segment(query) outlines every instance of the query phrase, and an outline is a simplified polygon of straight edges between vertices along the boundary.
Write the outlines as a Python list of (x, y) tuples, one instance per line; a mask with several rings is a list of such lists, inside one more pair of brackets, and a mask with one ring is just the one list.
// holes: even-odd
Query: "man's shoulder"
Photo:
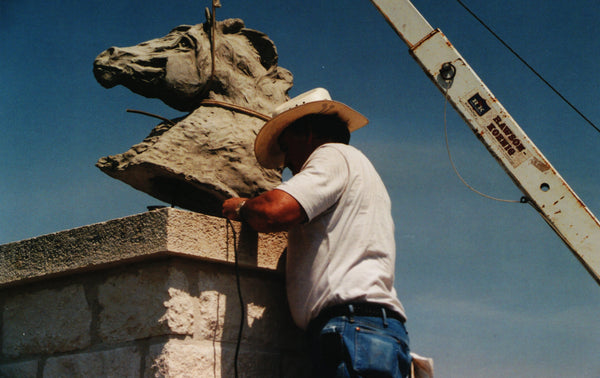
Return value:
[(347, 144), (341, 143), (326, 143), (318, 147), (316, 151), (320, 150), (324, 153), (336, 153), (332, 151), (334, 151), (346, 155), (355, 155), (353, 154), (363, 155), (362, 152), (355, 147)]

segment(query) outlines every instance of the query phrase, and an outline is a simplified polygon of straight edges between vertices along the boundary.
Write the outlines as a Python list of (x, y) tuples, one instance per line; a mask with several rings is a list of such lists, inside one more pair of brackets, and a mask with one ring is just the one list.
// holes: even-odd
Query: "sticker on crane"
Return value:
[(479, 93), (476, 93), (476, 94), (469, 98), (468, 101), (469, 104), (477, 114), (481, 117), (491, 109), (484, 99), (483, 99)]
[(486, 101), (478, 92), (468, 98), (467, 102), (471, 110), (480, 118), (477, 123), (482, 126), (483, 130), (491, 135), (497, 141), (497, 147), (514, 168), (518, 167), (520, 164), (528, 158), (526, 146), (523, 143), (513, 131), (507, 122), (498, 114), (494, 112)]

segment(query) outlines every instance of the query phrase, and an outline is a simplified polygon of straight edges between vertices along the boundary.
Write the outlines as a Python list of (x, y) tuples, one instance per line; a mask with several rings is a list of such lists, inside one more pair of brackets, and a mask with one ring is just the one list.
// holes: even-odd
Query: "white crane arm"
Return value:
[(409, 0), (371, 0), (392, 27), (407, 44), (411, 54), (438, 88), (446, 95), (453, 106), (524, 194), (525, 198), (531, 203), (565, 243), (596, 281), (600, 285), (600, 223), (597, 219), (535, 145), (439, 29), (433, 29)]

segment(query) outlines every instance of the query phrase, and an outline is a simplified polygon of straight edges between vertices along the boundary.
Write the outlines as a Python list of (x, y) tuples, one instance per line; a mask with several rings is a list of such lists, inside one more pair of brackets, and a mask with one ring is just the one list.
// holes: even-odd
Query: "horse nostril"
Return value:
[(135, 63), (141, 66), (159, 68), (164, 68), (166, 65), (168, 59), (167, 58), (159, 57), (155, 57), (147, 60), (134, 60)]
[(123, 48), (115, 47), (114, 46), (109, 48), (103, 53), (105, 54), (111, 59), (118, 59), (124, 57), (132, 57), (137, 55), (131, 51), (131, 50), (127, 48)]

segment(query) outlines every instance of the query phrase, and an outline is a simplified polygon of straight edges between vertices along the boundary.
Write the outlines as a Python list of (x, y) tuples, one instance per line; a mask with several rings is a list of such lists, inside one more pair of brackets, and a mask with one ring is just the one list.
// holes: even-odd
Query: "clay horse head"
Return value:
[(263, 169), (256, 161), (253, 150), (255, 136), (267, 117), (276, 106), (286, 101), (293, 79), (289, 71), (277, 65), (278, 57), (275, 45), (265, 34), (245, 27), (241, 19), (229, 19), (213, 24), (209, 13), (205, 24), (178, 26), (165, 36), (125, 48), (112, 47), (99, 54), (94, 63), (94, 74), (98, 82), (106, 88), (122, 85), (145, 97), (157, 98), (175, 109), (190, 113), (183, 118), (157, 125), (146, 139), (125, 153), (101, 158), (96, 165), (106, 173), (165, 202), (192, 210), (218, 215), (223, 199), (235, 196), (253, 196), (276, 186), (281, 180), (281, 171)]

